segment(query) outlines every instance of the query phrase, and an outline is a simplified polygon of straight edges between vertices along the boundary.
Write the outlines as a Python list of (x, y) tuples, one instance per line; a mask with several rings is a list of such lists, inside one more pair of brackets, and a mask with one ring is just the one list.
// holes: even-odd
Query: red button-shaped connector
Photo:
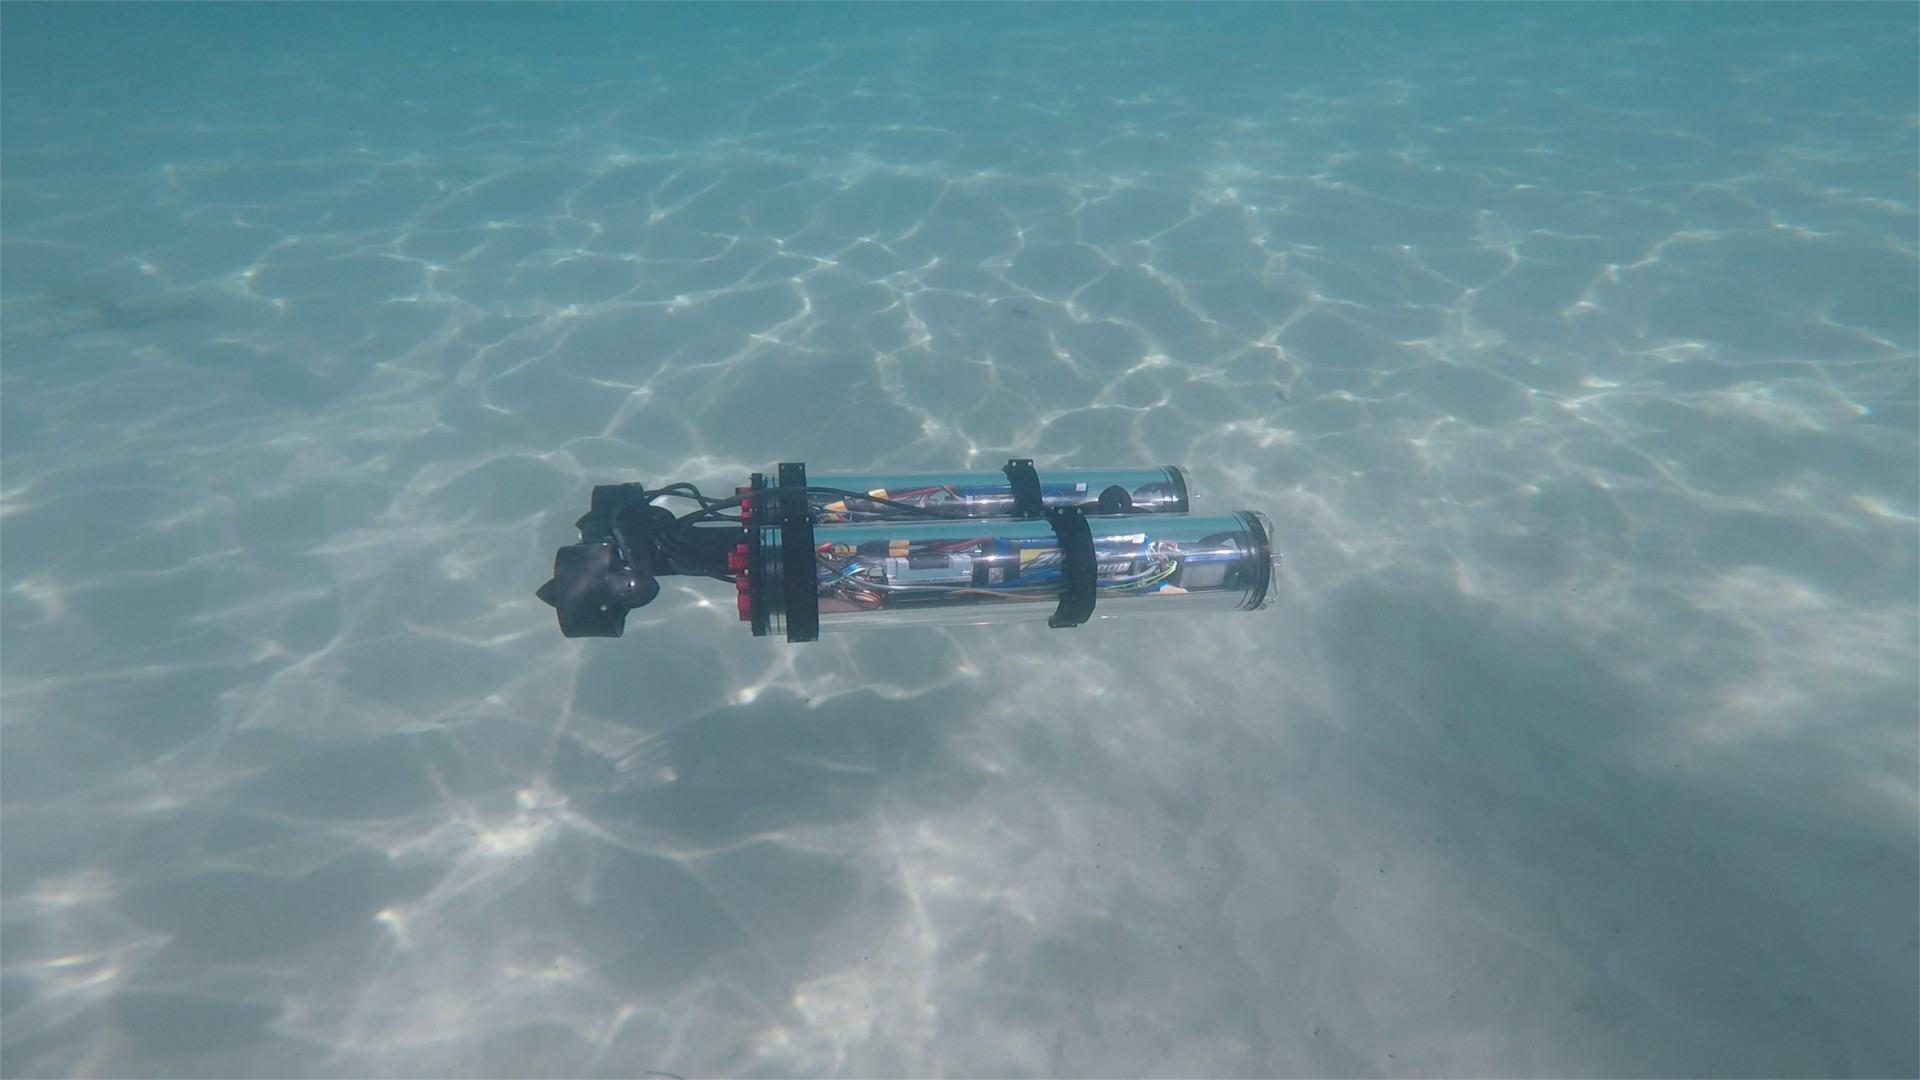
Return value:
[(751, 621), (751, 598), (747, 592), (743, 591), (737, 595), (737, 608), (739, 621)]
[(736, 571), (742, 571), (746, 569), (748, 563), (747, 546), (743, 544), (736, 547), (734, 551), (729, 553), (727, 557), (727, 565), (729, 570)]

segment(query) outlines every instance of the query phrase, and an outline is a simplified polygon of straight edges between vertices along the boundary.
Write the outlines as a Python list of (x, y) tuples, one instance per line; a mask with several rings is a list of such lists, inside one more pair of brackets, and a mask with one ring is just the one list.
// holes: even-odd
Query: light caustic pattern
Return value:
[[(181, 95), (9, 89), (5, 197), (5, 1070), (11, 1074), (1175, 1074), (1911, 1072), (1916, 363), (1911, 13), (1861, 14), (1893, 27), (1715, 26), (1712, 55), (1685, 28), (1596, 13), (1429, 16), (1265, 10), (1020, 15), (984, 8), (773, 30), (686, 26), (670, 48), (619, 22), (565, 52), (471, 38), (302, 53), (244, 48)], [(693, 480), (721, 492), (781, 459), (823, 470), (995, 469), (1011, 454), (1059, 465), (1182, 464), (1208, 511), (1265, 510), (1288, 558), (1280, 605), (1261, 615), (1050, 631), (1029, 627), (851, 635), (793, 648), (748, 637), (725, 590), (673, 580), (618, 641), (564, 642), (532, 592), (595, 482)]]

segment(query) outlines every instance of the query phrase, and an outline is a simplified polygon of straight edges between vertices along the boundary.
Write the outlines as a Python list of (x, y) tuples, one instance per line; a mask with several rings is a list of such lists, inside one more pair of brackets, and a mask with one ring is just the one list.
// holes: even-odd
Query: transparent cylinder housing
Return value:
[[(936, 624), (973, 624), (1028, 620), (1044, 622), (1053, 614), (1063, 590), (1062, 555), (1052, 528), (1044, 519), (991, 519), (975, 521), (817, 525), (814, 530), (819, 622), (821, 631)], [(1268, 605), (1277, 579), (1269, 522), (1255, 511), (1216, 516), (1156, 515), (1089, 517), (1098, 570), (1093, 619), (1142, 614), (1255, 610)], [(763, 528), (761, 550), (780, 551), (778, 527)], [(776, 630), (785, 622), (781, 612), (770, 612)]]
[[(1186, 474), (1174, 465), (1148, 468), (1074, 469), (1036, 469), (1046, 509), (1076, 507), (1087, 513), (1186, 513), (1190, 507)], [(809, 485), (864, 493), (898, 503), (970, 518), (1007, 517), (1014, 515), (1014, 492), (1008, 478), (1000, 472), (944, 472), (913, 474), (810, 474)], [(900, 516), (900, 511), (885, 504), (816, 493), (808, 497), (817, 523), (856, 523)]]

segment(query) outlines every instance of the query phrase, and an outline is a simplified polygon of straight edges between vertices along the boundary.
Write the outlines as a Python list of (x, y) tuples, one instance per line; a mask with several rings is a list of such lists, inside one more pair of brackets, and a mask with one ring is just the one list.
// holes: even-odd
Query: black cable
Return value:
[(699, 521), (712, 520), (740, 524), (740, 519), (736, 517), (725, 517), (720, 511), (740, 506), (749, 496), (742, 495), (723, 500), (704, 500), (701, 510), (693, 511), (679, 518), (680, 524), (689, 525)]
[(703, 509), (719, 504), (722, 500), (713, 499), (702, 494), (696, 486), (689, 482), (678, 482), (644, 494), (650, 500), (655, 498), (668, 497), (686, 498), (700, 503)]

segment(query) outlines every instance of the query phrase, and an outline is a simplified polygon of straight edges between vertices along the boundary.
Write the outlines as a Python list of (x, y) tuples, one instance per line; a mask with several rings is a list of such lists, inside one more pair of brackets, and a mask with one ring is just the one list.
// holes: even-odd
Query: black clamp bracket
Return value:
[[(1063, 587), (1058, 605), (1047, 625), (1056, 629), (1078, 626), (1091, 618), (1095, 605), (1097, 586), (1097, 560), (1090, 527), (1082, 510), (1075, 507), (1046, 508), (1039, 478), (1032, 459), (1010, 459), (1002, 470), (1009, 482), (1014, 499), (1013, 516), (1027, 519), (1044, 517), (1052, 527), (1060, 550)], [(1124, 501), (1110, 511), (1111, 493), (1103, 493), (1101, 501), (1102, 512), (1122, 512), (1132, 506), (1122, 489), (1118, 498)]]
[(1063, 589), (1055, 612), (1048, 622), (1049, 627), (1057, 629), (1077, 626), (1089, 620), (1095, 607), (1097, 584), (1097, 559), (1090, 527), (1083, 512), (1076, 508), (1059, 508), (1045, 511), (1045, 517), (1052, 526), (1062, 555)]
[(819, 635), (818, 578), (812, 514), (806, 487), (805, 465), (800, 463), (781, 463), (778, 467), (777, 519), (781, 529), (782, 595), (787, 641), (792, 642), (815, 642)]
[(1044, 499), (1040, 482), (1032, 459), (1011, 459), (1002, 469), (1010, 484), (1014, 501), (1013, 516), (1024, 518), (1038, 518), (1045, 512)]

